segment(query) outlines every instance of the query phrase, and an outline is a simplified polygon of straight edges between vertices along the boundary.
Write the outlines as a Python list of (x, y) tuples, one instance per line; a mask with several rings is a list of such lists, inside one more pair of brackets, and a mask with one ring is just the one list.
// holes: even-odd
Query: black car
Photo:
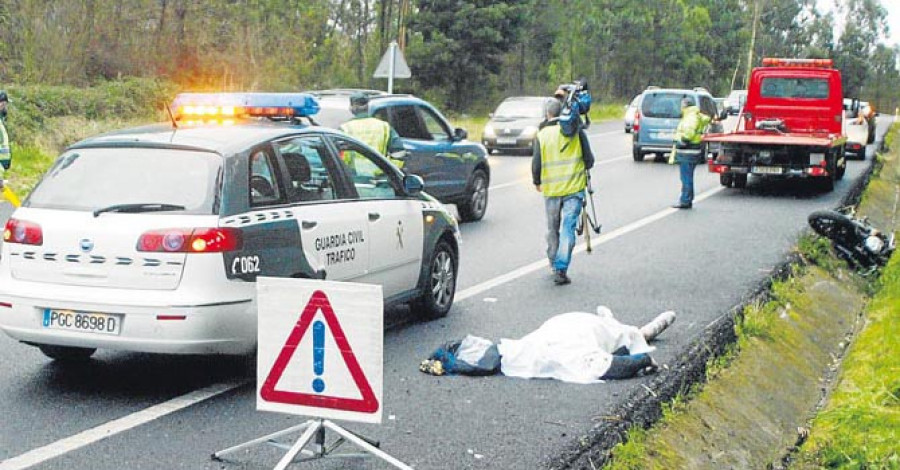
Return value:
[[(369, 92), (369, 114), (389, 123), (402, 139), (406, 154), (403, 158), (403, 172), (423, 177), (426, 192), (443, 202), (456, 205), (461, 219), (465, 222), (481, 220), (485, 214), (488, 202), (488, 188), (490, 180), (490, 170), (485, 147), (478, 143), (467, 140), (467, 132), (461, 128), (453, 128), (447, 119), (430, 103), (411, 95), (392, 95)], [(349, 103), (350, 93), (331, 90), (309, 92), (318, 97), (320, 110), (316, 118), (318, 123), (327, 127), (337, 128), (344, 122), (352, 118)]]

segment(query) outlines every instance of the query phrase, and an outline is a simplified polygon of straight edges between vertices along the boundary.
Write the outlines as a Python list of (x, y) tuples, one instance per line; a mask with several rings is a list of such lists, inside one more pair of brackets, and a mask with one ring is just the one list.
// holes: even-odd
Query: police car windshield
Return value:
[(218, 154), (185, 150), (150, 148), (87, 148), (71, 150), (59, 158), (30, 195), (25, 206), (37, 208), (110, 212), (182, 211), (193, 214), (212, 214), (222, 159)]

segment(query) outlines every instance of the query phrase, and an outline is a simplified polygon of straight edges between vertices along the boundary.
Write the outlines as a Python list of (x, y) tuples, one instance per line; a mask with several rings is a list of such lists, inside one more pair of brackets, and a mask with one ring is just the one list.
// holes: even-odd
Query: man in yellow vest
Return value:
[[(0, 165), (2, 165), (3, 170), (7, 170), (10, 166), (11, 161), (11, 157), (9, 139), (5, 124), (7, 113), (7, 108), (9, 100), (6, 92), (1, 90), (0, 91)], [(3, 172), (0, 170), (0, 186), (2, 186), (2, 178)]]
[[(350, 109), (353, 114), (354, 118), (342, 124), (339, 128), (342, 132), (354, 137), (373, 148), (381, 154), (389, 159), (398, 167), (402, 168), (403, 160), (396, 158), (391, 158), (392, 154), (404, 150), (402, 142), (394, 129), (386, 122), (370, 116), (368, 107), (369, 99), (365, 93), (354, 93), (350, 98)], [(345, 155), (345, 162), (353, 169), (353, 161), (346, 161), (350, 157)]]
[(546, 121), (542, 124), (534, 142), (532, 162), (532, 175), (534, 187), (544, 196), (547, 225), (547, 255), (554, 273), (554, 282), (557, 286), (571, 283), (567, 273), (576, 239), (576, 227), (583, 205), (587, 180), (586, 172), (592, 168), (595, 160), (584, 129), (569, 138), (563, 134), (558, 122), (562, 109), (562, 103), (557, 99), (548, 99), (544, 106)]
[(712, 118), (702, 113), (691, 97), (684, 97), (681, 102), (682, 117), (678, 124), (674, 137), (676, 150), (674, 161), (680, 165), (680, 176), (682, 187), (679, 202), (671, 207), (679, 209), (691, 209), (694, 196), (694, 189), (693, 176), (696, 165), (705, 161), (702, 140), (702, 136), (710, 122)]

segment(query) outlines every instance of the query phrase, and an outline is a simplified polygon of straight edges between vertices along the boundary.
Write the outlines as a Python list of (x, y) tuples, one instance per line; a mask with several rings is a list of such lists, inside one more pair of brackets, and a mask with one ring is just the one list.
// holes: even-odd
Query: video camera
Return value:
[[(590, 125), (590, 120), (588, 115), (592, 101), (587, 81), (584, 77), (569, 84), (563, 84), (558, 87), (558, 91), (564, 92), (563, 107), (559, 120), (563, 134), (567, 136), (573, 136)], [(581, 120), (584, 115), (584, 121)]]

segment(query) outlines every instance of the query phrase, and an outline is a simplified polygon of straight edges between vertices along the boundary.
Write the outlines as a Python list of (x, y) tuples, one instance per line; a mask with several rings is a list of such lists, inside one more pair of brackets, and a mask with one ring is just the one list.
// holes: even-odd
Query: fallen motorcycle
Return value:
[(856, 269), (867, 275), (872, 273), (887, 262), (895, 248), (895, 242), (893, 232), (888, 236), (870, 224), (867, 217), (857, 218), (853, 206), (848, 206), (835, 210), (827, 210), (815, 211), (808, 216), (808, 223), (816, 233), (831, 240), (838, 255), (849, 262)]

